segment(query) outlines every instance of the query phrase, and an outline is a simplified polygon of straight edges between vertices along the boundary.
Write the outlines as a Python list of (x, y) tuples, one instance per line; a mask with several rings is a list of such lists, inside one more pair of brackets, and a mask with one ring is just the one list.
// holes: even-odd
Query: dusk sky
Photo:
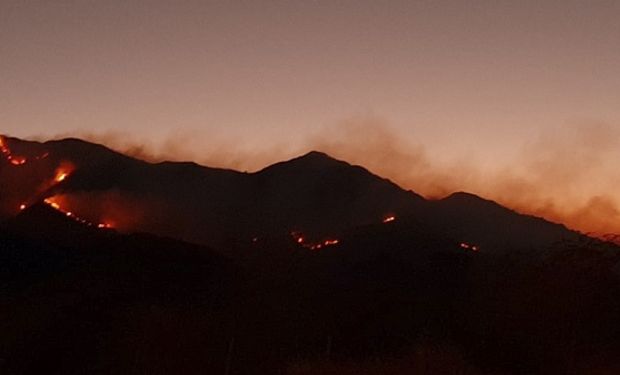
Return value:
[(438, 196), (456, 190), (468, 190), (526, 212), (535, 213), (586, 231), (620, 231), (619, 163), (620, 159), (620, 1), (229, 1), (49, 1), (1, 0), (0, 5), (0, 133), (21, 137), (43, 139), (72, 135), (95, 139), (123, 149), (142, 143), (151, 155), (176, 159), (192, 159), (211, 165), (253, 170), (315, 147), (364, 166), (426, 196)]

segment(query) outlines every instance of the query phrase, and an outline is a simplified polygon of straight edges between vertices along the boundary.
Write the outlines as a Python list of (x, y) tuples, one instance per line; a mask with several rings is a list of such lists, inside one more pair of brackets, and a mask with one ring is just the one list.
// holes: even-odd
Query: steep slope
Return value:
[(424, 199), (413, 192), (407, 192), (388, 180), (376, 176), (360, 166), (353, 166), (345, 162), (334, 159), (323, 153), (311, 152), (303, 156), (284, 162), (273, 165), (251, 176), (253, 188), (252, 192), (258, 215), (264, 219), (263, 224), (266, 229), (286, 228), (297, 229), (317, 235), (326, 235), (340, 232), (345, 229), (360, 225), (364, 225), (380, 221), (385, 216), (391, 214), (403, 215), (412, 213), (424, 203)]
[(527, 215), (520, 214), (496, 203), (468, 193), (458, 192), (440, 200), (430, 202), (431, 207), (428, 211), (428, 221), (436, 228), (447, 235), (462, 239), (462, 241), (476, 243), (482, 247), (505, 251), (521, 249), (528, 249), (543, 250), (559, 241), (576, 241), (582, 236), (560, 224), (551, 223), (543, 219)]

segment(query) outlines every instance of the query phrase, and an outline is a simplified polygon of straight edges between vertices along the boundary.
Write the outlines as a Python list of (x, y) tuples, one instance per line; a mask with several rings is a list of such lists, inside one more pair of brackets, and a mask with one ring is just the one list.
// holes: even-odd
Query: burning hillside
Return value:
[(2, 137), (1, 142), (2, 157), (5, 162), (0, 164), (0, 217), (7, 218), (35, 203), (50, 199), (66, 211), (95, 226), (107, 225), (126, 232), (148, 232), (217, 247), (226, 245), (232, 239), (275, 236), (291, 232), (291, 228), (304, 234), (292, 237), (299, 247), (315, 250), (341, 244), (341, 235), (353, 228), (384, 224), (386, 229), (400, 227), (410, 222), (409, 218), (425, 222), (437, 233), (457, 240), (470, 239), (474, 244), (463, 241), (469, 248), (455, 243), (457, 247), (475, 252), (480, 248), (491, 249), (509, 243), (516, 248), (543, 247), (562, 239), (577, 236), (565, 228), (533, 217), (524, 216), (473, 195), (458, 195), (435, 201), (429, 201), (363, 169), (315, 152), (271, 166), (253, 174), (205, 167), (190, 163), (163, 163), (153, 164), (128, 157), (101, 146), (74, 139), (37, 143)]
[(311, 250), (320, 250), (326, 247), (333, 246), (339, 244), (340, 240), (332, 238), (325, 239), (312, 241), (307, 238), (302, 232), (296, 231), (290, 232), (290, 234), (296, 244), (303, 248)]
[(96, 227), (102, 229), (109, 229), (114, 228), (112, 224), (107, 222), (103, 223), (95, 223), (84, 218), (71, 211), (66, 209), (59, 203), (60, 199), (59, 197), (53, 197), (47, 198), (44, 201), (45, 204), (77, 222), (89, 226)]
[[(0, 136), (0, 151), (10, 169), (2, 169), (2, 179), (3, 201), (20, 198), (22, 202), (18, 207), (19, 211), (26, 210), (29, 206), (42, 200), (45, 204), (77, 222), (90, 226), (101, 228), (112, 228), (111, 224), (106, 222), (100, 223), (89, 220), (62, 205), (62, 198), (55, 195), (49, 196), (60, 184), (67, 181), (75, 169), (74, 163), (64, 160), (58, 162), (51, 160), (49, 150), (31, 158), (26, 156), (16, 155), (12, 150), (8, 141), (4, 136)], [(35, 162), (45, 161), (43, 164)], [(14, 172), (13, 168), (18, 168)]]
[(29, 159), (28, 157), (20, 155), (15, 155), (9, 146), (8, 142), (4, 136), (0, 135), (0, 152), (8, 163), (14, 166), (22, 166), (26, 164), (32, 160), (39, 160), (47, 158), (50, 153), (46, 152), (40, 155), (36, 155), (33, 159)]

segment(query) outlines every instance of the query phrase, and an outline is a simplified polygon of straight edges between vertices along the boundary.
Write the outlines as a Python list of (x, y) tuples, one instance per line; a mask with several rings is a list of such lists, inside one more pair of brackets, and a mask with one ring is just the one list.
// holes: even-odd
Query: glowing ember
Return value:
[(55, 179), (56, 182), (61, 182), (65, 180), (67, 178), (68, 174), (67, 172), (59, 171), (56, 176)]
[(3, 136), (0, 136), (0, 151), (11, 164), (15, 166), (20, 166), (26, 164), (27, 160), (25, 157), (18, 156), (14, 156), (11, 151), (6, 142)]
[(479, 247), (475, 245), (471, 245), (463, 242), (459, 244), (460, 247), (464, 249), (469, 250), (476, 252), (479, 251)]
[(53, 201), (52, 199), (48, 198), (44, 200), (44, 203), (48, 204), (48, 205), (57, 210), (61, 210), (59, 204)]
[(389, 216), (383, 219), (383, 223), (387, 223), (392, 222), (396, 220), (396, 217), (394, 216)]
[(22, 165), (26, 163), (26, 159), (22, 157), (12, 157), (12, 156), (8, 158), (12, 164), (17, 166)]
[(327, 239), (320, 242), (307, 242), (302, 233), (294, 231), (295, 232), (291, 232), (291, 235), (297, 244), (301, 245), (301, 247), (306, 248), (312, 250), (317, 250), (329, 246), (337, 245), (340, 241), (337, 239)]
[(25, 204), (21, 204), (19, 208), (21, 209), (19, 210), (25, 210), (27, 206)]

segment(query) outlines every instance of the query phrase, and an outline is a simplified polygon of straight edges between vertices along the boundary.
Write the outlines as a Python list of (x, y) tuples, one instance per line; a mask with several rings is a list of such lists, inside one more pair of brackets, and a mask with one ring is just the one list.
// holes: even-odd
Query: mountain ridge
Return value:
[[(71, 208), (98, 219), (112, 215), (121, 230), (152, 232), (208, 245), (220, 245), (232, 238), (245, 238), (297, 231), (316, 237), (332, 236), (353, 227), (379, 222), (388, 216), (403, 217), (412, 216), (435, 223), (437, 227), (464, 237), (486, 238), (493, 246), (508, 243), (524, 246), (547, 245), (554, 240), (577, 236), (575, 232), (544, 219), (522, 214), (472, 193), (456, 192), (438, 200), (428, 200), (411, 190), (406, 190), (389, 180), (376, 175), (363, 167), (339, 160), (319, 151), (311, 151), (297, 157), (271, 165), (252, 173), (203, 166), (192, 162), (148, 162), (125, 155), (100, 144), (95, 144), (75, 138), (44, 142), (23, 142), (14, 138), (6, 138), (10, 146), (49, 148), (50, 158), (57, 163), (68, 161), (77, 166), (68, 179), (52, 189), (54, 194), (67, 197)], [(103, 200), (108, 203), (93, 211), (87, 204)], [(123, 215), (132, 214), (131, 210), (139, 213), (139, 218), (130, 223)], [(493, 241), (493, 231), (512, 237)], [(527, 238), (537, 238), (538, 244)]]

